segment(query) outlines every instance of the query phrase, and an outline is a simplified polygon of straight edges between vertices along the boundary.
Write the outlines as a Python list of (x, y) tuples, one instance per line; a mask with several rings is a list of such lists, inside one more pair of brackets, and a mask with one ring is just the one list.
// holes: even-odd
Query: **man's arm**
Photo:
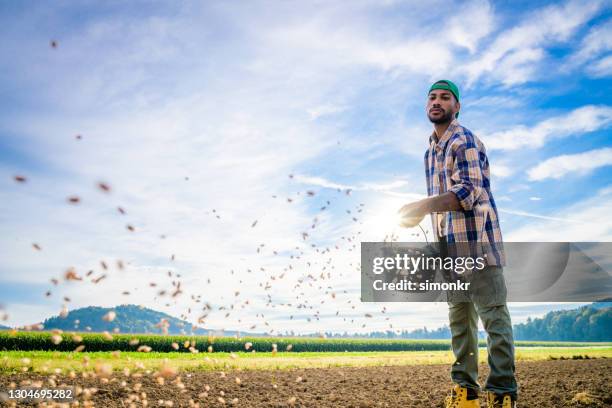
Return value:
[(436, 212), (457, 211), (462, 211), (463, 209), (455, 193), (451, 192), (447, 192), (440, 195), (426, 198), (403, 206), (399, 211), (400, 215), (402, 218), (400, 225), (407, 228), (416, 226), (421, 222), (425, 215)]
[(434, 212), (459, 211), (463, 210), (463, 209), (458, 199), (456, 194), (452, 192), (447, 192), (440, 195), (434, 197), (430, 197), (424, 200), (428, 201), (424, 205), (426, 212), (426, 214)]
[(400, 225), (407, 228), (416, 226), (421, 222), (425, 215), (436, 212), (457, 211), (468, 211), (472, 209), (482, 191), (483, 183), (483, 177), (479, 159), (478, 151), (473, 143), (460, 143), (453, 147), (454, 163), (453, 172), (451, 178), (453, 184), (449, 191), (440, 195), (431, 197), (408, 204), (402, 207), (399, 211), (402, 218)]
[(451, 176), (452, 187), (448, 191), (454, 193), (459, 202), (461, 209), (467, 211), (472, 210), (473, 206), (477, 203), (483, 189), (484, 178), (479, 157), (479, 153), (473, 141), (469, 143), (462, 143), (455, 146), (453, 150), (454, 162), (453, 172)]

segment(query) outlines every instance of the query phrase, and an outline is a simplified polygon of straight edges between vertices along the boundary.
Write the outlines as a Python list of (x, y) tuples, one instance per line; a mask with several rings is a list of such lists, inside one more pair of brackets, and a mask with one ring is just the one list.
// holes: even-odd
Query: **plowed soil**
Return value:
[[(449, 366), (444, 365), (404, 366), (280, 370), (226, 371), (179, 373), (180, 380), (177, 384), (176, 377), (167, 378), (164, 385), (160, 385), (152, 375), (144, 375), (139, 378), (117, 374), (103, 382), (100, 378), (89, 378), (56, 376), (57, 384), (63, 383), (76, 386), (98, 388), (90, 400), (98, 407), (129, 407), (127, 400), (131, 395), (146, 393), (149, 407), (158, 406), (189, 407), (191, 399), (202, 407), (238, 406), (247, 407), (402, 407), (442, 407), (450, 386)], [(517, 378), (520, 388), (519, 407), (549, 408), (568, 407), (612, 407), (612, 359), (592, 359), (588, 360), (567, 360), (528, 362), (517, 362)], [(17, 375), (0, 375), (0, 391), (5, 391), (11, 382), (19, 383), (25, 379), (49, 380), (46, 376), (24, 373)], [(484, 384), (488, 368), (484, 364), (481, 368), (481, 384)], [(142, 383), (142, 388), (136, 393), (132, 389), (136, 383)], [(206, 384), (211, 388), (204, 396)], [(135, 406), (143, 406), (139, 401)]]

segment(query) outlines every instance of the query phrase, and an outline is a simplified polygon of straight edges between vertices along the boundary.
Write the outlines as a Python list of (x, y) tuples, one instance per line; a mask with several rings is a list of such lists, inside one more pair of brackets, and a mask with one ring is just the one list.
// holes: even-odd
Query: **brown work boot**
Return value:
[(457, 384), (455, 384), (452, 389), (451, 396), (446, 397), (445, 404), (445, 408), (480, 408), (479, 400), (477, 394), (475, 395), (468, 396), (468, 389)]
[(511, 396), (508, 394), (499, 395), (491, 392), (487, 392), (487, 408), (517, 408), (516, 401), (512, 400)]

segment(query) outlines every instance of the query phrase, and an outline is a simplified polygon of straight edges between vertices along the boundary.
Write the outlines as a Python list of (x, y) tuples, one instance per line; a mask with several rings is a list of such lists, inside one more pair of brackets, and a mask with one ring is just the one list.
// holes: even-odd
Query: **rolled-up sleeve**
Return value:
[(473, 145), (465, 143), (458, 143), (455, 149), (453, 149), (454, 163), (451, 179), (451, 187), (449, 191), (453, 192), (456, 196), (460, 204), (465, 211), (471, 210), (481, 194), (483, 186), (483, 176), (477, 148)]

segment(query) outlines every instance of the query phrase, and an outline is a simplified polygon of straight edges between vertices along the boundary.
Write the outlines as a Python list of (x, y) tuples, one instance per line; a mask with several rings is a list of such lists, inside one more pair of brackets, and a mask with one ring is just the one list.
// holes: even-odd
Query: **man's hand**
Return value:
[(411, 228), (416, 226), (422, 221), (424, 217), (428, 212), (426, 204), (426, 200), (423, 200), (411, 203), (410, 203), (403, 206), (398, 212), (401, 218), (399, 225), (405, 228)]
[(420, 224), (421, 221), (423, 220), (424, 216), (420, 216), (422, 217), (403, 217), (400, 222), (399, 225), (404, 228), (412, 228)]

